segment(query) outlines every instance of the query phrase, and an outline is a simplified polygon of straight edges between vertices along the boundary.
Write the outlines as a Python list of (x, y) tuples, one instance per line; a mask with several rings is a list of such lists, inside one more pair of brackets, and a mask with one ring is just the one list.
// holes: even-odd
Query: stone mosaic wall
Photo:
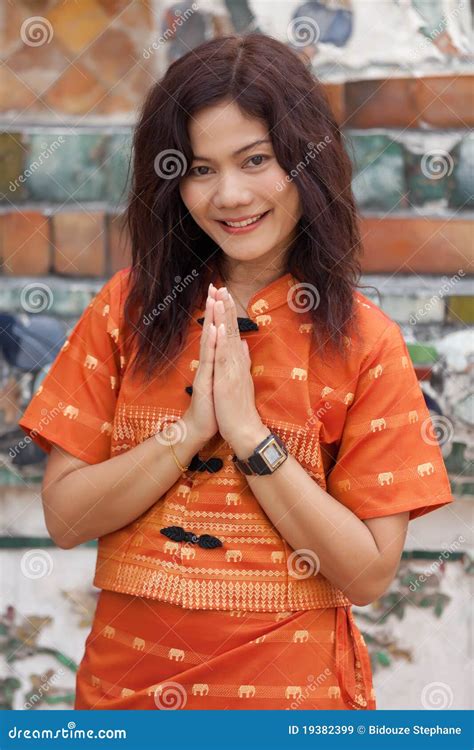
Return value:
[[(474, 358), (472, 279), (474, 122), (471, 12), (468, 0), (355, 1), (285, 2), (233, 0), (186, 2), (107, 0), (7, 0), (0, 6), (0, 230), (2, 355), (0, 359), (0, 493), (1, 621), (0, 706), (22, 709), (69, 707), (73, 702), (75, 670), (80, 659), (98, 594), (91, 584), (96, 551), (94, 543), (68, 551), (56, 549), (46, 533), (39, 494), (45, 455), (32, 444), (18, 452), (10, 450), (23, 435), (15, 423), (57, 352), (35, 365), (34, 337), (54, 320), (57, 328), (50, 330), (57, 347), (106, 278), (129, 263), (129, 244), (121, 222), (129, 181), (130, 138), (137, 110), (148, 88), (171, 62), (206, 39), (227, 33), (257, 31), (271, 34), (310, 57), (316, 74), (323, 80), (354, 165), (354, 189), (360, 210), (365, 251), (363, 283), (372, 287), (362, 290), (400, 324), (430, 408), (457, 501), (455, 505), (411, 522), (399, 573), (385, 596), (356, 614), (371, 653), (379, 708), (469, 707), (470, 691), (467, 670), (472, 607), (467, 606), (472, 565), (472, 503), (474, 498), (472, 377)], [(29, 353), (19, 359), (8, 345), (12, 324), (27, 337)]]

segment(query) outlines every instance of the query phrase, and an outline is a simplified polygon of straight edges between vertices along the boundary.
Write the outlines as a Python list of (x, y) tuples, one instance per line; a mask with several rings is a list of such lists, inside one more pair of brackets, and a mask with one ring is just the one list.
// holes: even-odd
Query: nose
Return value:
[(216, 209), (220, 210), (228, 208), (233, 209), (240, 206), (245, 207), (253, 204), (253, 196), (246, 183), (245, 176), (237, 174), (233, 171), (232, 172), (222, 173), (217, 184), (213, 198), (213, 203)]

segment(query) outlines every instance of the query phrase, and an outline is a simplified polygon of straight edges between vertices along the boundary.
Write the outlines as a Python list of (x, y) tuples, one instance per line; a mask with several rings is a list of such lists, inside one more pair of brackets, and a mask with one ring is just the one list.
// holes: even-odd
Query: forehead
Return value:
[(260, 120), (251, 116), (244, 112), (234, 103), (226, 102), (207, 107), (197, 113), (190, 119), (188, 127), (189, 136), (194, 153), (215, 158), (229, 156), (237, 149), (267, 135), (268, 131), (266, 124)]

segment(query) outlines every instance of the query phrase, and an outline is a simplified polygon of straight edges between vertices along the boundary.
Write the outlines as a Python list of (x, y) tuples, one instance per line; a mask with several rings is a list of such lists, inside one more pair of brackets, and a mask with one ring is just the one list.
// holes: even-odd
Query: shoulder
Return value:
[(100, 292), (106, 292), (110, 298), (121, 300), (123, 296), (123, 293), (126, 289), (129, 283), (131, 274), (131, 267), (127, 267), (116, 272), (105, 282)]
[(399, 324), (395, 321), (376, 304), (358, 290), (354, 290), (355, 318), (358, 325), (360, 340), (356, 349), (360, 363), (367, 359), (369, 359), (383, 351), (395, 347), (405, 348), (404, 337)]
[(131, 266), (116, 272), (105, 281), (99, 290), (96, 296), (96, 305), (101, 304), (107, 306), (107, 312), (118, 321), (123, 319), (123, 307), (126, 297), (131, 271)]
[(110, 334), (117, 344), (123, 336), (124, 306), (127, 285), (130, 274), (130, 268), (125, 268), (116, 272), (105, 281), (102, 284), (84, 312), (84, 320), (92, 321), (105, 326), (105, 330)]

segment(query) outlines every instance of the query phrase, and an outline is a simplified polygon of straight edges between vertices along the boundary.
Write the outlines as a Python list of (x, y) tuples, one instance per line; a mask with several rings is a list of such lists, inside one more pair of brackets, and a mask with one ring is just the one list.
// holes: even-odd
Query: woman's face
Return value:
[[(225, 254), (236, 261), (263, 261), (266, 267), (283, 268), (285, 251), (295, 236), (297, 223), (301, 215), (299, 194), (293, 181), (285, 180), (286, 174), (277, 162), (267, 128), (262, 122), (246, 115), (233, 103), (226, 102), (204, 109), (190, 121), (189, 132), (194, 158), (189, 166), (190, 170), (180, 183), (180, 194), (187, 209), (195, 221), (222, 249)], [(223, 220), (231, 221), (248, 219), (266, 213), (255, 225), (234, 231), (224, 225)], [(255, 145), (254, 141), (264, 141)]]

